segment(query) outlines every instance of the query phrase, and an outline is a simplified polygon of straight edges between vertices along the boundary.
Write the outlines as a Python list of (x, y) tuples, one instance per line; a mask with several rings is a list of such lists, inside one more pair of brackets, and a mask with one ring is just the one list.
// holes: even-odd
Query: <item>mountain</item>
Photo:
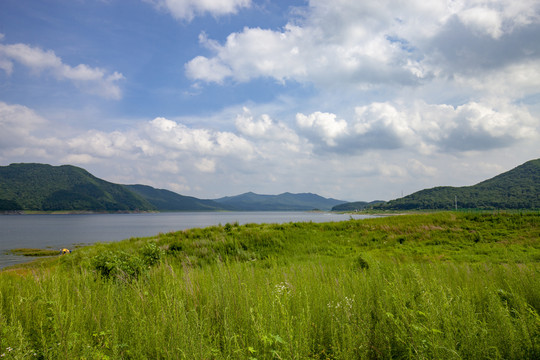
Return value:
[(223, 206), (212, 200), (203, 200), (193, 197), (180, 195), (171, 191), (162, 189), (158, 189), (145, 185), (124, 185), (130, 190), (144, 198), (156, 208), (162, 211), (211, 211), (224, 210)]
[(286, 193), (278, 195), (259, 195), (252, 193), (212, 200), (204, 200), (178, 194), (173, 192), (144, 185), (124, 185), (116, 184), (97, 178), (84, 169), (69, 165), (55, 166), (33, 163), (20, 163), (0, 167), (0, 211), (32, 210), (37, 211), (168, 211), (214, 211), (225, 210), (248, 211), (297, 211), (318, 209), (327, 210), (344, 201), (327, 199), (314, 194), (296, 194)]
[(407, 196), (378, 205), (376, 208), (381, 209), (403, 210), (416, 209), (455, 209), (457, 199), (457, 207), (463, 209), (540, 209), (540, 159), (536, 159), (527, 162), (511, 170), (472, 186), (458, 187), (438, 187), (422, 190)]
[(15, 210), (31, 210), (44, 211), (67, 210), (118, 211), (157, 210), (154, 206), (138, 195), (121, 185), (108, 182), (92, 175), (84, 169), (70, 165), (54, 166), (44, 164), (28, 163), (20, 163), (7, 166), (0, 166), (0, 210), (6, 211)]
[(213, 200), (230, 210), (243, 211), (307, 211), (316, 209), (321, 210), (329, 210), (334, 206), (345, 202), (343, 201), (329, 198), (325, 198), (315, 194), (309, 193), (292, 194), (287, 192), (279, 195), (262, 195), (249, 192), (236, 196), (220, 198)]
[(380, 201), (376, 200), (378, 201), (367, 202), (363, 201), (353, 202), (346, 203), (337, 205), (332, 208), (332, 211), (348, 211), (363, 210), (367, 208), (370, 208), (376, 205), (384, 203), (384, 201)]

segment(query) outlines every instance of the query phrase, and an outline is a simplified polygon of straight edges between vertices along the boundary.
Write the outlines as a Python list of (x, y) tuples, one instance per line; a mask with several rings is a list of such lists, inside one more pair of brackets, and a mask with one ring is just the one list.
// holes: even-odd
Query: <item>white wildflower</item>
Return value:
[(287, 282), (282, 282), (278, 284), (276, 284), (274, 290), (276, 295), (279, 296), (287, 294), (287, 295), (290, 294), (292, 286)]

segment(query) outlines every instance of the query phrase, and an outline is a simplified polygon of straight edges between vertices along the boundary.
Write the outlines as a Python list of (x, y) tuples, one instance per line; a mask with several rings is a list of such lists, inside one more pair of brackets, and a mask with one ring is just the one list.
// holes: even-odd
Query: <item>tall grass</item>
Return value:
[[(540, 329), (539, 224), (538, 215), (503, 215), (479, 217), (449, 213), (323, 224), (306, 224), (224, 226), (161, 235), (153, 239), (132, 239), (125, 242), (82, 249), (39, 268), (0, 273), (0, 354), (3, 358), (84, 359), (339, 359), (417, 358), (540, 359)], [(94, 259), (105, 251), (145, 261), (147, 255), (160, 260), (152, 266), (148, 264), (135, 276), (118, 273), (108, 276), (97, 270)], [(148, 241), (160, 245), (161, 255), (149, 250)]]

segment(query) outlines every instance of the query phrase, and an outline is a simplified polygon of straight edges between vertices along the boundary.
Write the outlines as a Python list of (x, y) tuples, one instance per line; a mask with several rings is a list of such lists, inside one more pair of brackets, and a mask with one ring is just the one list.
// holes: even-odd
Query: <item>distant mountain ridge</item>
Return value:
[(321, 210), (330, 210), (333, 206), (344, 203), (345, 201), (322, 197), (318, 195), (310, 193), (305, 193), (293, 194), (288, 192), (277, 195), (264, 195), (256, 194), (252, 192), (248, 192), (240, 195), (215, 199), (213, 200), (230, 210), (245, 211), (298, 211)]
[(124, 185), (116, 184), (97, 178), (84, 169), (70, 165), (55, 166), (35, 163), (20, 163), (0, 167), (0, 211), (83, 211), (106, 212), (130, 211), (282, 211), (329, 210), (335, 205), (345, 201), (324, 198), (318, 195), (309, 193), (299, 194), (261, 195), (249, 193), (212, 200), (205, 200), (178, 194), (168, 190), (158, 189), (145, 185)]
[(465, 209), (540, 209), (540, 158), (527, 162), (511, 170), (472, 186), (456, 187), (438, 187), (422, 190), (402, 198), (378, 204), (363, 202), (350, 203), (309, 193), (292, 194), (287, 192), (277, 195), (262, 195), (251, 192), (212, 200), (204, 200), (178, 194), (168, 190), (158, 189), (145, 185), (125, 185), (115, 184), (98, 178), (81, 168), (69, 165), (55, 166), (33, 163), (23, 163), (0, 166), (0, 211), (34, 210), (39, 211), (85, 211), (106, 212), (129, 211), (306, 211), (318, 209), (323, 210), (348, 211), (367, 206), (384, 210), (441, 209), (455, 209), (457, 199), (457, 208)]
[(454, 209), (455, 207), (469, 209), (540, 209), (540, 159), (535, 159), (527, 162), (507, 172), (501, 174), (472, 186), (456, 187), (445, 186), (422, 190), (407, 196), (378, 205), (374, 208), (386, 210), (439, 209)]

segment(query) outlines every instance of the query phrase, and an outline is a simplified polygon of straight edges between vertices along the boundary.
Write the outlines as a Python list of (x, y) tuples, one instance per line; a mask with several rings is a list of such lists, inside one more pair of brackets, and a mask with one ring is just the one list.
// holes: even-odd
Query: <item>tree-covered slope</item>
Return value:
[(380, 209), (406, 210), (411, 209), (453, 209), (457, 203), (457, 208), (476, 209), (540, 209), (540, 159), (536, 159), (527, 162), (511, 170), (472, 186), (458, 187), (437, 187), (420, 191), (399, 199), (393, 200), (377, 206)]
[(248, 192), (240, 195), (230, 197), (226, 197), (214, 200), (228, 209), (242, 211), (307, 211), (316, 209), (323, 210), (329, 210), (334, 206), (338, 204), (344, 203), (344, 201), (329, 198), (325, 198), (315, 194), (307, 193), (293, 194), (288, 192), (277, 195), (264, 195), (256, 194), (252, 192)]
[(44, 211), (67, 210), (114, 211), (155, 210), (154, 206), (136, 194), (121, 185), (111, 183), (93, 176), (84, 169), (68, 165), (58, 166), (30, 163), (22, 163), (5, 166), (0, 166), (0, 210), (31, 210)]
[(211, 200), (204, 200), (193, 197), (180, 195), (171, 191), (162, 189), (158, 189), (145, 185), (141, 185), (124, 185), (130, 190), (136, 193), (148, 201), (155, 207), (161, 211), (210, 211), (223, 210), (223, 207), (219, 204)]

